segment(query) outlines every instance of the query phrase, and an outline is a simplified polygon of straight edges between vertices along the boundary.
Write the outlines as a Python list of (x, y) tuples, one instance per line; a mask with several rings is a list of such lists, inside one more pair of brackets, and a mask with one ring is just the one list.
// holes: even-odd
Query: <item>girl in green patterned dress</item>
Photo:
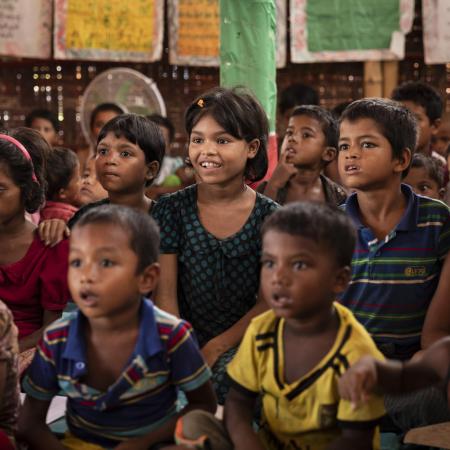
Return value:
[(189, 139), (189, 158), (199, 183), (175, 193), (161, 198), (154, 208), (153, 215), (159, 223), (161, 232), (161, 278), (155, 298), (158, 306), (191, 322), (196, 332), (204, 357), (213, 370), (213, 380), (220, 404), (224, 402), (228, 388), (225, 367), (232, 357), (251, 319), (268, 308), (259, 293), (260, 228), (264, 219), (279, 205), (247, 186), (246, 181), (254, 182), (262, 179), (267, 171), (268, 161), (267, 155), (268, 121), (264, 111), (256, 99), (249, 93), (235, 89), (215, 88), (196, 99), (186, 111), (185, 124)]

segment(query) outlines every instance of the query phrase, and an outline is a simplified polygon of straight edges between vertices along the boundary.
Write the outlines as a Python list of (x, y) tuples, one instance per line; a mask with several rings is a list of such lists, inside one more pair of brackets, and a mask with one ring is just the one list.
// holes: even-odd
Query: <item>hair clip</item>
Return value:
[(203, 108), (205, 105), (205, 103), (203, 99), (202, 98), (197, 101), (197, 105), (201, 108)]

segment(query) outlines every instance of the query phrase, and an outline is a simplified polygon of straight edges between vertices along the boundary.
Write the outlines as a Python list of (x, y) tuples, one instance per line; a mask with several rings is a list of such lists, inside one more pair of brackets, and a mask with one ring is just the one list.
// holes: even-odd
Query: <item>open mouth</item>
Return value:
[(274, 306), (282, 308), (287, 307), (288, 307), (292, 304), (292, 300), (289, 296), (284, 293), (273, 293), (272, 296), (272, 302)]
[(207, 169), (213, 169), (220, 168), (221, 166), (221, 164), (211, 161), (204, 161), (200, 163), (200, 165), (201, 167)]
[(345, 172), (349, 174), (359, 172), (360, 168), (356, 165), (352, 164), (354, 165), (346, 165), (345, 168)]
[(84, 305), (88, 306), (92, 306), (96, 304), (98, 302), (98, 298), (96, 294), (91, 291), (87, 290), (84, 290), (80, 291), (80, 299)]

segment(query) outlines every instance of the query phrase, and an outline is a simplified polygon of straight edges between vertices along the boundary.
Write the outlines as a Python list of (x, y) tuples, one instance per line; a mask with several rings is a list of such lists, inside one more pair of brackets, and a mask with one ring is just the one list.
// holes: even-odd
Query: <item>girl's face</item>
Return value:
[(211, 115), (204, 115), (193, 128), (190, 136), (189, 151), (189, 157), (196, 173), (202, 182), (209, 184), (225, 184), (235, 179), (243, 179), (247, 161), (255, 157), (259, 148), (260, 143), (258, 139), (254, 139), (249, 143), (242, 139), (237, 139), (223, 129)]
[(21, 196), (21, 190), (10, 176), (9, 171), (4, 165), (0, 163), (0, 226), (9, 223), (14, 217), (19, 216), (24, 217), (24, 205)]

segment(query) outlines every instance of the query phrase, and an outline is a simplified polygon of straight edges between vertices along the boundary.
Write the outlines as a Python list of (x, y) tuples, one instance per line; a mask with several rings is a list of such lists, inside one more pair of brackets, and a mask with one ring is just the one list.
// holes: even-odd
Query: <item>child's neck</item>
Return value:
[(111, 203), (114, 204), (131, 207), (142, 211), (148, 213), (152, 200), (145, 196), (144, 191), (141, 191), (133, 193), (118, 193), (108, 192), (108, 196)]
[(315, 336), (327, 333), (331, 330), (339, 328), (339, 321), (336, 312), (332, 304), (327, 308), (318, 312), (312, 317), (296, 319), (286, 319), (285, 324), (286, 330), (291, 334), (298, 336)]
[(321, 165), (316, 167), (297, 167), (297, 172), (290, 180), (290, 182), (297, 185), (302, 186), (307, 190), (311, 189), (317, 186), (320, 181)]
[(400, 221), (406, 208), (406, 199), (401, 190), (401, 186), (398, 182), (389, 187), (368, 191), (357, 191), (358, 204), (362, 223), (371, 229), (378, 239), (384, 239), (395, 227)]
[(198, 184), (197, 197), (198, 201), (202, 203), (229, 203), (237, 200), (248, 191), (247, 186), (242, 177), (237, 177), (237, 178), (223, 185), (219, 184), (208, 184), (202, 182)]

